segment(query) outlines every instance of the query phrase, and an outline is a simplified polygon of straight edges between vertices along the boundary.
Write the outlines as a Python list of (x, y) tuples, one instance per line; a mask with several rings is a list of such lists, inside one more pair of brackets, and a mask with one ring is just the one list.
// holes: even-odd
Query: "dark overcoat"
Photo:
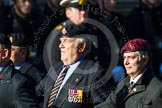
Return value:
[(19, 71), (15, 69), (12, 62), (10, 60), (10, 63), (3, 69), (1, 73), (0, 86), (0, 108), (38, 108), (38, 106), (36, 96), (34, 91), (34, 87), (31, 85), (30, 81), (28, 81), (26, 77), (22, 75)]
[(154, 76), (153, 72), (151, 72), (151, 69), (147, 69), (147, 71), (145, 71), (143, 75), (137, 82), (133, 90), (134, 90), (134, 92), (130, 94), (128, 92), (129, 80), (130, 82), (130, 77), (128, 77), (119, 83), (115, 92), (116, 93), (112, 93), (106, 100), (106, 101), (94, 107), (97, 108), (162, 108), (162, 82)]
[[(61, 90), (57, 98), (54, 103), (54, 108), (91, 108), (95, 105), (99, 103), (104, 101), (107, 96), (111, 92), (111, 88), (112, 89), (110, 84), (106, 83), (106, 79), (102, 76), (106, 75), (104, 69), (102, 68), (97, 64), (93, 61), (88, 59), (84, 59), (74, 71)], [(50, 74), (50, 71), (43, 81), (37, 86), (37, 89), (38, 93), (43, 93), (44, 95), (44, 107), (42, 108), (46, 108), (47, 106), (47, 104), (52, 87), (55, 82), (56, 79), (55, 76), (57, 72), (60, 72), (61, 70), (62, 65), (57, 66), (55, 65), (58, 68), (54, 68), (56, 69), (56, 73), (54, 74), (54, 70), (52, 70)], [(83, 92), (83, 96), (82, 97), (81, 102), (77, 101), (75, 102), (69, 99), (69, 90), (80, 90)]]

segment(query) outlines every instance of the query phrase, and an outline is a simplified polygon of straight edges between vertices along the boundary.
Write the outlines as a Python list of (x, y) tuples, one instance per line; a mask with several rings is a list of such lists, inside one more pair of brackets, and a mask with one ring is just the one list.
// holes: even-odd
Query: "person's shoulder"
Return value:
[[(29, 75), (38, 75), (38, 74), (40, 75), (40, 74), (43, 74), (41, 77), (44, 77), (45, 75), (44, 74), (46, 73), (41, 71), (43, 71), (38, 69), (38, 68), (33, 64), (31, 62), (28, 61), (26, 61), (26, 63), (20, 68), (20, 71), (22, 70), (23, 71), (27, 74), (29, 74)], [(44, 73), (44, 74), (43, 73)], [(34, 76), (33, 76), (34, 77)]]
[(162, 81), (156, 77), (153, 77), (151, 81), (148, 86), (150, 87), (147, 87), (150, 92), (151, 90), (151, 94), (155, 97), (155, 96), (161, 98), (162, 98), (161, 96), (162, 94)]
[(14, 89), (24, 88), (25, 89), (30, 89), (34, 90), (34, 86), (32, 81), (26, 76), (20, 72), (20, 71), (15, 69), (15, 71), (14, 69), (15, 73), (12, 78), (12, 82), (14, 86)]
[(14, 88), (20, 88), (21, 86), (26, 87), (27, 85), (30, 86), (32, 84), (30, 80), (28, 80), (26, 76), (22, 74), (19, 70), (13, 69), (12, 71), (13, 75), (11, 79), (12, 81), (13, 86), (14, 84)]
[[(22, 67), (24, 69), (28, 70), (29, 71), (34, 70), (35, 71), (39, 71), (34, 64), (31, 63), (27, 61), (26, 62)], [(20, 67), (20, 69), (21, 69), (21, 68)]]
[(45, 72), (43, 72), (40, 70), (33, 64), (27, 61), (23, 67), (22, 68), (26, 69), (27, 74), (32, 75), (34, 76), (32, 77), (38, 77), (39, 74), (41, 78), (41, 79), (45, 76)]
[(128, 76), (122, 80), (118, 83), (117, 88), (120, 89), (124, 87), (124, 85), (125, 87), (128, 82), (129, 84), (130, 76)]
[(154, 86), (154, 88), (161, 88), (162, 90), (162, 82), (159, 78), (155, 77), (154, 76), (151, 82), (150, 81), (151, 86)]
[(25, 76), (21, 73), (22, 72), (16, 69), (13, 69), (12, 72), (13, 74), (12, 79), (17, 82), (19, 82), (27, 80)]

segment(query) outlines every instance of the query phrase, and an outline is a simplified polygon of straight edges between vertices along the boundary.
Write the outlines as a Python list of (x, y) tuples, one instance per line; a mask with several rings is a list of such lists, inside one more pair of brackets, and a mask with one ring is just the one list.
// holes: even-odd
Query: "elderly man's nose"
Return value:
[(59, 48), (62, 48), (63, 46), (63, 42), (62, 42), (59, 44)]
[(125, 65), (129, 64), (128, 58), (127, 60), (125, 57), (124, 62)]

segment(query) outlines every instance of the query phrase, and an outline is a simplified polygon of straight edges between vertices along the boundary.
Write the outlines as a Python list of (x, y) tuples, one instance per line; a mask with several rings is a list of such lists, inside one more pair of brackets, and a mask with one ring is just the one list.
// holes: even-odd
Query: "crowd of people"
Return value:
[(139, 0), (138, 6), (132, 9), (129, 14), (125, 16), (123, 13), (117, 13), (115, 10), (116, 4), (116, 0), (47, 0), (47, 3), (43, 5), (41, 9), (37, 6), (36, 0), (12, 0), (13, 4), (8, 6), (4, 5), (2, 0), (0, 0), (0, 94), (0, 108), (138, 108), (161, 108), (162, 104), (162, 51), (162, 4), (157, 0)]

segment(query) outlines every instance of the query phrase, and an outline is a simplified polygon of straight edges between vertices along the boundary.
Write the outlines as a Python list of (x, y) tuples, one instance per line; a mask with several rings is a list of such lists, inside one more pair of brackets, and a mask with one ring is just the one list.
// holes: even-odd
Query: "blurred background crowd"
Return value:
[[(107, 14), (111, 16), (109, 20), (101, 15), (89, 13), (89, 17), (98, 21), (106, 25), (110, 29), (114, 36), (119, 46), (119, 51), (124, 42), (124, 37), (128, 37), (128, 39), (137, 38), (142, 38), (146, 39), (151, 43), (153, 52), (153, 59), (152, 64), (157, 76), (162, 79), (162, 9), (161, 0), (87, 0), (89, 4), (98, 9), (104, 10)], [(63, 8), (59, 6), (60, 0), (0, 0), (0, 33), (4, 33), (5, 35), (9, 35), (13, 33), (19, 33), (23, 34), (27, 37), (28, 45), (28, 49), (30, 52), (28, 57), (30, 58), (29, 62), (35, 66), (41, 73), (46, 74), (46, 70), (45, 65), (43, 61), (43, 50), (46, 39), (52, 30), (59, 24), (66, 20), (67, 20), (64, 11), (59, 11)], [(113, 71), (114, 83), (118, 83), (125, 75), (125, 71), (122, 62), (119, 58), (118, 66), (115, 67)], [(116, 19), (120, 22), (113, 23)]]

